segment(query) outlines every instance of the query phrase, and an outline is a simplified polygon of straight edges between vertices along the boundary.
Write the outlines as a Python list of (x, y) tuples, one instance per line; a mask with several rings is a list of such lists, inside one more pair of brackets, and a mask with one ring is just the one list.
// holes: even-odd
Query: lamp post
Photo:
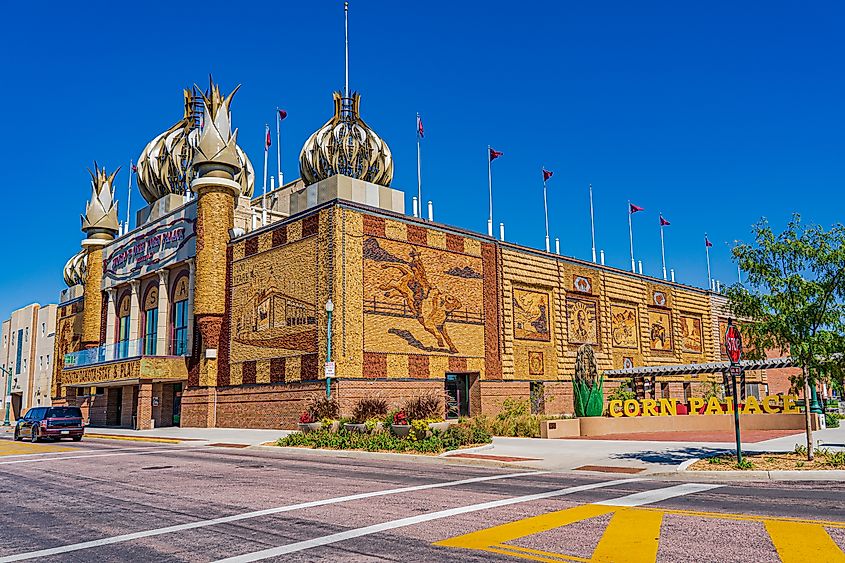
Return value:
[(332, 329), (332, 314), (335, 306), (330, 298), (325, 304), (325, 308), (327, 315), (327, 344), (326, 375), (326, 394), (327, 398), (331, 398), (331, 377), (328, 370), (331, 363)]
[(10, 369), (0, 366), (0, 369), (6, 376), (7, 383), (6, 388), (6, 393), (4, 399), (4, 407), (5, 413), (3, 426), (10, 426), (11, 395), (12, 383), (12, 372)]

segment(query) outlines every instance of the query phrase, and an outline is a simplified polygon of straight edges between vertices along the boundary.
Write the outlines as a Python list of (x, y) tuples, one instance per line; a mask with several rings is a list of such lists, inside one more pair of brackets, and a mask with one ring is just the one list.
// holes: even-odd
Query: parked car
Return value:
[(71, 438), (75, 441), (80, 441), (84, 433), (84, 427), (82, 413), (79, 407), (67, 406), (57, 406), (55, 407), (35, 407), (28, 410), (25, 416), (17, 421), (14, 431), (14, 440), (22, 440), (27, 437), (34, 443), (46, 438), (57, 440), (64, 438)]

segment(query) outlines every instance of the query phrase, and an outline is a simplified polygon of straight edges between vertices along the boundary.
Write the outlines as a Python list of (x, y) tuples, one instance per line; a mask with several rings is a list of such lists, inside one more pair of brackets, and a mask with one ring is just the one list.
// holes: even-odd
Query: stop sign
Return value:
[(739, 330), (734, 324), (729, 324), (725, 334), (725, 344), (726, 352), (730, 360), (734, 364), (739, 363), (742, 355), (742, 338)]

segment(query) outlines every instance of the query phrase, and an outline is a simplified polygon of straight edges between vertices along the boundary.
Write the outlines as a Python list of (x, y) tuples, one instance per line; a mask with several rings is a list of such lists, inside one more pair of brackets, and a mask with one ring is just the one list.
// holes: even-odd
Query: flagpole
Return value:
[(593, 263), (596, 263), (596, 253), (595, 236), (594, 219), (593, 196), (592, 185), (590, 182), (589, 186), (590, 206), (591, 232), (592, 240), (592, 259)]
[(662, 216), (660, 213), (660, 228), (661, 248), (663, 279), (667, 281), (667, 274), (665, 256), (664, 233), (664, 226)]
[(631, 267), (631, 271), (636, 273), (633, 242), (632, 225), (632, 221), (631, 204), (628, 200), (628, 211), (629, 233), (630, 245)]
[(279, 188), (284, 184), (281, 166), (280, 147), (280, 123), (281, 121), (279, 112), (279, 108), (277, 106), (276, 111), (276, 130), (277, 142), (277, 176), (279, 183)]
[(265, 124), (265, 140), (264, 160), (263, 183), (263, 195), (266, 196), (267, 188), (268, 157), (268, 152), (267, 139), (269, 136), (269, 125)]
[(489, 207), (488, 228), (488, 236), (493, 237), (493, 209), (492, 190), (491, 155), (491, 148), (488, 144), (487, 150), (488, 170)]
[(545, 213), (545, 248), (546, 252), (550, 252), (550, 244), (549, 233), (548, 218), (547, 195), (547, 189), (545, 177), (545, 172), (543, 172), (543, 178), (544, 176), (543, 185), (544, 213)]
[[(421, 159), (420, 136), (420, 116), (417, 112), (417, 121), (416, 126), (417, 130), (416, 134), (417, 146), (417, 165), (418, 187), (418, 201), (421, 205), (422, 200), (421, 195)], [(419, 216), (423, 215), (420, 211)]]
[(127, 201), (126, 220), (125, 227), (126, 231), (124, 232), (129, 232), (131, 205), (132, 179), (133, 167), (133, 162), (130, 158), (130, 164), (128, 172), (129, 173), (128, 188)]
[(706, 260), (707, 266), (708, 286), (708, 290), (712, 289), (712, 283), (711, 270), (709, 254), (709, 243), (708, 245), (709, 240), (705, 232), (705, 240)]

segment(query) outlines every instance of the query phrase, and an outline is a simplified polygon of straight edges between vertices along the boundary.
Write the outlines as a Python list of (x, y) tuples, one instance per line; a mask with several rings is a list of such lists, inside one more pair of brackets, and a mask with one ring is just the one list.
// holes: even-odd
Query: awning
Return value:
[[(728, 371), (731, 365), (728, 361), (707, 363), (639, 367), (604, 371), (604, 375), (610, 377), (659, 376), (689, 375), (722, 373)], [(757, 360), (742, 360), (740, 364), (744, 370), (753, 370), (783, 368), (794, 366), (792, 358), (788, 357)]]

